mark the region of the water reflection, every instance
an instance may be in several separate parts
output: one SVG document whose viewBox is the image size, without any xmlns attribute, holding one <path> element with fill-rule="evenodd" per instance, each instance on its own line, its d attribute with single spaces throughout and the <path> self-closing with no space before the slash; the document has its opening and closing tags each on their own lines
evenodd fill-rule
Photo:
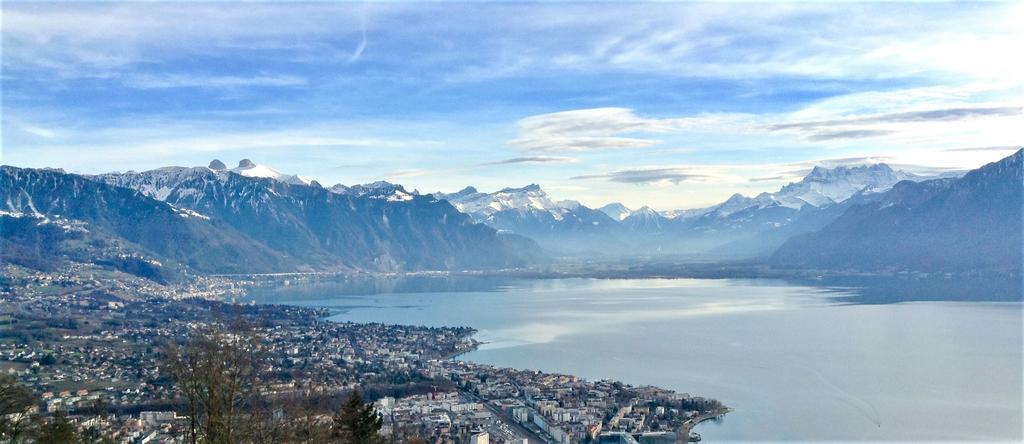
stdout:
<svg viewBox="0 0 1024 444">
<path fill-rule="evenodd" d="M 339 313 L 333 319 L 425 325 L 464 325 L 476 328 L 485 346 L 460 358 L 500 366 L 570 373 L 593 379 L 612 378 L 635 384 L 652 384 L 717 398 L 737 410 L 720 421 L 700 426 L 706 440 L 1021 440 L 1021 303 L 1019 284 L 1008 280 L 953 281 L 909 278 L 816 280 L 800 282 L 776 280 L 628 279 L 612 280 L 574 279 L 414 278 L 374 282 L 320 282 L 257 290 L 253 296 L 259 300 L 331 307 Z"/>
<path fill-rule="evenodd" d="M 882 304 L 921 301 L 962 301 L 1011 302 L 1024 300 L 1024 281 L 1019 277 L 988 277 L 982 278 L 958 277 L 872 276 L 830 276 L 811 279 L 723 279 L 722 282 L 736 282 L 749 287 L 766 286 L 771 287 L 796 285 L 816 288 L 832 297 L 835 302 L 849 304 Z M 313 279 L 252 289 L 249 296 L 263 303 L 283 303 L 323 299 L 324 294 L 331 295 L 332 299 L 343 299 L 347 296 L 357 296 L 402 293 L 500 292 L 527 290 L 533 292 L 557 292 L 579 286 L 579 279 L 528 279 L 512 277 L 478 276 L 404 276 L 378 277 L 358 276 Z M 680 288 L 703 285 L 708 280 L 683 278 L 673 279 L 600 279 L 590 280 L 589 286 L 598 290 Z M 636 302 L 641 296 L 634 296 L 629 301 L 609 300 L 594 302 L 600 304 L 623 304 Z"/>
</svg>

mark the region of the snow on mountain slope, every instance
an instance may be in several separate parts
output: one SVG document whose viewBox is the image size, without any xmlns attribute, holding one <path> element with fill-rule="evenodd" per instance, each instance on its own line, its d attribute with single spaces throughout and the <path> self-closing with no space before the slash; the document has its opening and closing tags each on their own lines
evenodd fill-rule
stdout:
<svg viewBox="0 0 1024 444">
<path fill-rule="evenodd" d="M 309 185 L 311 181 L 296 175 L 290 175 L 282 173 L 268 166 L 256 164 L 248 159 L 242 159 L 236 168 L 226 170 L 234 173 L 249 177 L 253 177 L 270 178 L 284 183 L 302 185 Z M 224 164 L 217 165 L 211 163 L 211 169 Z"/>
<path fill-rule="evenodd" d="M 663 229 L 669 221 L 660 213 L 648 207 L 645 206 L 632 212 L 621 221 L 627 227 L 635 231 L 658 231 Z"/>
<path fill-rule="evenodd" d="M 669 210 L 661 212 L 662 216 L 674 220 L 681 221 L 700 216 L 706 213 L 707 209 L 705 208 L 694 208 L 696 209 L 691 209 Z"/>
<path fill-rule="evenodd" d="M 124 173 L 109 173 L 93 176 L 94 179 L 113 185 L 136 190 L 148 197 L 165 202 L 174 191 L 182 195 L 198 194 L 199 189 L 192 187 L 182 187 L 183 183 L 196 183 L 202 180 L 217 180 L 216 171 L 203 167 L 164 167 L 142 172 L 129 171 Z M 225 174 L 222 169 L 221 174 Z"/>
<path fill-rule="evenodd" d="M 614 202 L 606 205 L 598 209 L 600 211 L 606 214 L 614 220 L 621 221 L 628 217 L 632 212 L 629 208 L 625 207 L 622 203 Z"/>
<path fill-rule="evenodd" d="M 384 199 L 395 202 L 400 201 L 410 201 L 419 194 L 416 190 L 409 192 L 402 185 L 394 184 L 384 181 L 379 181 L 368 184 L 356 185 L 350 187 L 342 184 L 337 184 L 328 188 L 328 191 L 338 194 L 350 195 L 358 197 L 364 197 L 376 199 Z"/>
<path fill-rule="evenodd" d="M 567 206 L 571 206 L 571 203 L 560 205 L 552 201 L 544 191 L 536 183 L 519 188 L 505 188 L 493 193 L 483 193 L 470 186 L 455 193 L 448 194 L 439 192 L 433 194 L 436 198 L 448 200 L 455 208 L 464 213 L 470 214 L 479 219 L 485 219 L 495 213 L 507 210 L 533 210 L 548 211 L 558 214 Z"/>
<path fill-rule="evenodd" d="M 917 176 L 900 171 L 894 171 L 884 163 L 880 164 L 850 167 L 842 166 L 830 169 L 816 166 L 802 181 L 783 187 L 779 192 L 769 195 L 781 205 L 792 208 L 798 208 L 809 204 L 818 208 L 843 201 L 858 193 L 877 193 L 887 191 L 896 183 L 902 180 L 914 180 Z"/>
<path fill-rule="evenodd" d="M 143 172 L 107 173 L 91 177 L 95 179 L 118 186 L 134 189 L 151 198 L 166 202 L 172 193 L 179 199 L 201 194 L 203 189 L 209 187 L 209 182 L 226 180 L 229 173 L 235 173 L 246 177 L 269 178 L 292 185 L 309 185 L 313 182 L 296 175 L 283 174 L 272 168 L 254 163 L 248 159 L 241 160 L 237 168 L 227 169 L 221 161 L 214 159 L 208 167 L 164 167 Z"/>
<path fill-rule="evenodd" d="M 923 180 L 928 178 L 894 170 L 885 163 L 850 167 L 844 166 L 833 168 L 816 167 L 800 181 L 783 186 L 779 191 L 772 193 L 762 193 L 754 197 L 747 197 L 736 193 L 723 203 L 701 210 L 684 210 L 679 214 L 686 214 L 691 217 L 698 215 L 712 215 L 720 217 L 726 217 L 745 210 L 757 208 L 780 207 L 798 210 L 809 205 L 816 208 L 821 208 L 842 202 L 859 193 L 865 194 L 885 192 L 901 180 Z"/>
<path fill-rule="evenodd" d="M 867 271 L 884 270 L 910 270 L 932 272 L 998 271 L 1000 275 L 1020 277 L 1022 266 L 1022 193 L 1024 150 L 1019 150 L 1013 155 L 971 171 L 959 178 L 900 183 L 866 203 L 852 207 L 826 226 L 807 234 L 789 239 L 774 253 L 771 261 L 775 266 Z"/>
</svg>

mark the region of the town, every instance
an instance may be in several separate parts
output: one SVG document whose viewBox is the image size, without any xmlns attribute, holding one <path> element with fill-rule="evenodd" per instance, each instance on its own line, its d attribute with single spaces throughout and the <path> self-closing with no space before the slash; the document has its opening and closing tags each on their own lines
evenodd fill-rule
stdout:
<svg viewBox="0 0 1024 444">
<path fill-rule="evenodd" d="M 170 377 L 165 349 L 211 329 L 229 329 L 241 322 L 261 349 L 267 377 L 260 390 L 264 396 L 280 396 L 314 386 L 337 397 L 358 388 L 373 402 L 384 423 L 379 434 L 391 442 L 487 443 L 674 442 L 698 438 L 688 432 L 695 422 L 725 414 L 728 410 L 716 401 L 652 387 L 635 387 L 613 381 L 587 381 L 573 376 L 486 366 L 452 359 L 478 346 L 469 327 L 426 327 L 326 321 L 327 310 L 283 305 L 239 304 L 224 302 L 240 295 L 239 287 L 220 279 L 191 280 L 187 284 L 163 285 L 115 272 L 81 269 L 42 273 L 4 264 L 0 311 L 0 370 L 30 389 L 37 401 L 29 413 L 45 418 L 64 417 L 85 437 L 123 443 L 146 442 L 184 442 L 183 394 Z"/>
</svg>

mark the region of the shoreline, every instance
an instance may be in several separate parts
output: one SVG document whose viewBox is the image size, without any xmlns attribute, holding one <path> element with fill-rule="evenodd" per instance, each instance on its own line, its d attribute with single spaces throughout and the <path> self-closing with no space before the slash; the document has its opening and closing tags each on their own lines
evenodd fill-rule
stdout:
<svg viewBox="0 0 1024 444">
<path fill-rule="evenodd" d="M 679 431 L 679 436 L 685 436 L 687 441 L 685 442 L 694 442 L 689 439 L 693 437 L 694 429 L 702 423 L 717 418 L 722 417 L 735 410 L 726 406 L 724 409 L 699 415 L 685 421 Z M 699 434 L 696 434 L 697 440 L 693 441 L 698 441 L 701 439 Z"/>
<path fill-rule="evenodd" d="M 677 431 L 677 442 L 691 442 L 691 433 L 697 426 L 706 421 L 723 416 L 733 411 L 732 408 L 726 407 L 723 409 L 701 414 L 693 418 L 684 421 Z M 488 342 L 480 341 L 472 338 L 480 332 L 472 327 L 466 327 L 472 329 L 461 338 L 470 340 L 472 345 L 468 349 L 459 350 L 437 357 L 430 359 L 436 359 L 444 361 L 455 360 L 459 357 L 478 350 L 479 346 Z M 327 318 L 330 316 L 323 316 L 318 319 L 328 322 L 336 322 Z M 581 379 L 587 379 L 577 375 L 570 375 Z M 684 437 L 685 441 L 678 441 L 678 437 Z M 701 439 L 698 434 L 696 442 Z M 316 309 L 322 309 L 321 306 Z"/>
<path fill-rule="evenodd" d="M 266 283 L 322 278 L 349 279 L 375 279 L 433 277 L 494 277 L 534 279 L 586 278 L 599 279 L 779 279 L 876 278 L 950 279 L 961 277 L 973 277 L 977 278 L 994 277 L 1011 278 L 1019 276 L 1019 271 L 1002 269 L 978 270 L 967 272 L 944 272 L 913 270 L 846 270 L 803 268 L 780 268 L 766 263 L 748 260 L 669 258 L 640 258 L 641 266 L 635 266 L 632 261 L 610 260 L 606 262 L 584 263 L 567 260 L 539 267 L 452 270 L 380 271 L 353 270 L 222 274 L 207 274 L 206 277 L 234 279 L 251 279 Z"/>
<path fill-rule="evenodd" d="M 696 435 L 697 439 L 691 441 L 692 433 L 695 428 L 704 422 L 725 416 L 735 410 L 727 406 L 722 409 L 701 414 L 684 422 L 677 431 L 677 442 L 693 442 L 701 440 L 700 435 Z M 474 329 L 466 337 L 473 341 L 473 346 L 468 349 L 451 353 L 440 359 L 445 360 L 454 360 L 458 357 L 472 352 L 477 350 L 479 345 L 488 343 L 471 339 L 479 332 Z M 678 441 L 679 437 L 685 437 L 685 441 Z M 578 378 L 587 379 L 577 375 L 571 375 Z M 537 370 L 542 372 L 544 370 Z"/>
</svg>

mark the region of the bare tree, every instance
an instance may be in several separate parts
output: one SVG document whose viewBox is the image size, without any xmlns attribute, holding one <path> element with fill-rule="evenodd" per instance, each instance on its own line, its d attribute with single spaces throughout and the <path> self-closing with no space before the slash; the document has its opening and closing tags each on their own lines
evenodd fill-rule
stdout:
<svg viewBox="0 0 1024 444">
<path fill-rule="evenodd" d="M 0 375 L 0 442 L 17 443 L 28 439 L 32 421 L 30 410 L 38 401 L 29 389 L 20 383 L 14 375 Z"/>
<path fill-rule="evenodd" d="M 229 444 L 251 440 L 252 425 L 264 418 L 257 418 L 257 414 L 266 412 L 259 404 L 260 379 L 259 375 L 260 349 L 259 344 L 251 330 L 237 328 L 230 332 L 215 329 L 204 333 L 195 335 L 185 345 L 171 345 L 167 351 L 167 367 L 178 388 L 186 398 L 189 422 L 188 438 L 191 443 Z"/>
</svg>

